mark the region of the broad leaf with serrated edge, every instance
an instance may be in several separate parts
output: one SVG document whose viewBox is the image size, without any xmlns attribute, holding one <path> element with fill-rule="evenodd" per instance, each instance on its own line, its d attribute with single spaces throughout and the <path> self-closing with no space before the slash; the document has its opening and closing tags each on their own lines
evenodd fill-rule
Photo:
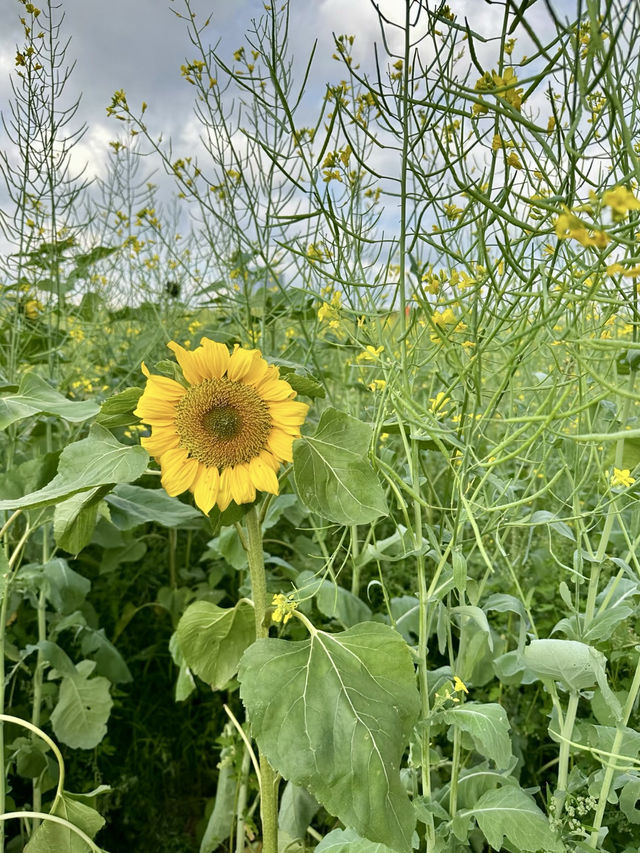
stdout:
<svg viewBox="0 0 640 853">
<path fill-rule="evenodd" d="M 509 734 L 509 722 L 503 707 L 495 703 L 488 703 L 484 704 L 469 702 L 443 712 L 442 717 L 445 722 L 466 732 L 471 736 L 476 750 L 482 755 L 492 760 L 498 768 L 506 768 L 510 763 L 512 758 L 511 745 Z"/>
<path fill-rule="evenodd" d="M 348 525 L 370 522 L 388 512 L 383 490 L 374 471 L 366 458 L 371 438 L 371 427 L 345 413 L 329 408 L 323 412 L 316 433 L 312 436 L 305 436 L 294 443 L 293 453 L 295 482 L 299 496 L 309 509 L 336 523 Z"/>
<path fill-rule="evenodd" d="M 513 785 L 509 785 L 498 789 L 488 791 L 480 797 L 473 809 L 459 816 L 464 817 L 465 815 L 473 816 L 477 821 L 490 846 L 497 851 L 502 849 L 505 836 L 514 847 L 524 853 L 537 853 L 542 850 L 546 853 L 563 853 L 564 846 L 551 830 L 548 820 L 531 797 L 520 788 Z"/>
<path fill-rule="evenodd" d="M 287 779 L 308 789 L 329 811 L 366 838 L 409 853 L 416 816 L 400 779 L 399 764 L 420 708 L 413 664 L 408 646 L 396 631 L 382 624 L 364 622 L 336 635 L 314 630 L 308 640 L 296 642 L 274 639 L 261 639 L 247 649 L 240 664 L 241 693 L 257 743 L 273 767 Z"/>
<path fill-rule="evenodd" d="M 237 672 L 239 662 L 245 650 L 255 639 L 255 620 L 253 607 L 246 601 L 240 601 L 232 608 L 222 608 L 208 601 L 197 601 L 189 606 L 181 618 L 177 628 L 177 641 L 185 661 L 190 670 L 215 689 L 222 689 Z"/>
<path fill-rule="evenodd" d="M 83 422 L 95 416 L 99 409 L 98 405 L 92 401 L 71 401 L 54 389 L 43 379 L 34 373 L 27 373 L 22 378 L 16 394 L 3 395 L 0 399 L 0 429 L 4 429 L 10 424 L 31 416 L 41 414 L 56 415 L 68 421 L 76 423 Z"/>
<path fill-rule="evenodd" d="M 360 836 L 352 829 L 340 830 L 342 829 L 335 829 L 323 838 L 316 848 L 316 853 L 392 853 L 389 847 L 380 843 L 373 842 Z"/>
<path fill-rule="evenodd" d="M 92 749 L 102 740 L 107 730 L 107 722 L 113 702 L 110 695 L 110 683 L 107 678 L 100 676 L 89 678 L 87 664 L 96 665 L 91 661 L 82 661 L 76 666 L 73 674 L 65 674 L 62 679 L 58 701 L 51 715 L 51 721 L 56 738 L 72 748 Z"/>
<path fill-rule="evenodd" d="M 45 821 L 34 834 L 24 849 L 24 853 L 71 853 L 87 853 L 90 849 L 86 843 L 73 831 L 57 823 Z M 105 823 L 104 818 L 92 807 L 73 798 L 75 796 L 64 792 L 60 798 L 55 804 L 52 814 L 65 819 L 80 829 L 92 839 Z"/>
<path fill-rule="evenodd" d="M 134 447 L 123 445 L 107 430 L 98 425 L 94 425 L 88 437 L 67 446 L 61 454 L 57 474 L 45 487 L 20 498 L 0 501 L 0 510 L 11 510 L 21 508 L 32 508 L 56 503 L 73 495 L 102 485 L 133 481 L 143 474 L 148 462 L 148 453 L 141 447 Z"/>
</svg>

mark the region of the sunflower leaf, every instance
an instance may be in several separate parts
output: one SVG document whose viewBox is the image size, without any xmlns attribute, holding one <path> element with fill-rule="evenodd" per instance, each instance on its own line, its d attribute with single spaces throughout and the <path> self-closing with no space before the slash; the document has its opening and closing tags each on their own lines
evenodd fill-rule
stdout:
<svg viewBox="0 0 640 853">
<path fill-rule="evenodd" d="M 92 670 L 95 665 L 93 661 L 81 661 L 74 669 L 73 673 L 65 673 L 62 678 L 58 701 L 51 715 L 51 722 L 56 738 L 71 748 L 92 749 L 100 743 L 107 731 L 107 723 L 113 702 L 110 695 L 110 681 L 102 676 L 88 677 L 90 663 Z"/>
<path fill-rule="evenodd" d="M 409 853 L 416 816 L 400 778 L 399 764 L 421 707 L 409 648 L 396 631 L 380 623 L 364 622 L 336 635 L 314 630 L 309 640 L 293 642 L 276 639 L 261 639 L 246 649 L 239 668 L 240 691 L 257 743 L 271 764 L 284 778 L 309 790 L 327 810 L 370 840 Z"/>
<path fill-rule="evenodd" d="M 502 788 L 488 791 L 482 795 L 471 810 L 458 816 L 471 816 L 476 819 L 490 846 L 496 850 L 502 850 L 505 836 L 514 847 L 524 853 L 536 853 L 540 851 L 547 853 L 560 853 L 566 848 L 552 831 L 547 818 L 528 794 L 517 786 L 509 785 Z"/>
<path fill-rule="evenodd" d="M 388 513 L 383 490 L 373 469 L 367 459 L 371 438 L 371 427 L 345 413 L 329 408 L 323 413 L 314 436 L 306 436 L 294 443 L 293 453 L 295 482 L 299 496 L 309 509 L 336 523 L 348 525 L 370 522 Z"/>
<path fill-rule="evenodd" d="M 0 501 L 0 510 L 9 510 L 44 506 L 64 500 L 77 493 L 87 491 L 98 486 L 134 481 L 145 471 L 148 460 L 148 453 L 141 447 L 134 447 L 123 445 L 105 428 L 96 424 L 92 428 L 88 437 L 67 446 L 60 456 L 57 474 L 47 485 L 20 498 Z"/>
<path fill-rule="evenodd" d="M 178 645 L 188 667 L 204 681 L 210 684 L 213 689 L 222 689 L 237 672 L 239 662 L 245 649 L 255 640 L 255 624 L 253 607 L 245 600 L 241 600 L 232 608 L 221 608 L 211 602 L 202 600 L 195 602 L 188 607 L 179 621 L 176 633 Z"/>
<path fill-rule="evenodd" d="M 58 853 L 86 853 L 89 849 L 86 843 L 72 830 L 57 823 L 45 821 L 37 830 L 24 848 L 25 853 L 50 853 L 54 851 Z M 104 825 L 106 821 L 97 811 L 87 804 L 76 799 L 79 795 L 71 794 L 65 791 L 55 802 L 52 813 L 57 816 L 65 819 L 80 829 L 92 839 Z"/>
<path fill-rule="evenodd" d="M 40 414 L 55 415 L 74 423 L 83 422 L 95 416 L 98 411 L 98 405 L 92 401 L 71 401 L 54 389 L 43 379 L 34 373 L 27 373 L 22 378 L 17 393 L 9 394 L 0 398 L 0 429 L 4 429 L 11 424 L 25 418 Z"/>
<path fill-rule="evenodd" d="M 123 391 L 108 398 L 102 404 L 100 410 L 96 418 L 96 422 L 109 429 L 127 426 L 134 424 L 138 424 L 140 420 L 133 412 L 137 405 L 139 399 L 143 392 L 143 389 L 136 387 L 129 387 Z"/>
</svg>

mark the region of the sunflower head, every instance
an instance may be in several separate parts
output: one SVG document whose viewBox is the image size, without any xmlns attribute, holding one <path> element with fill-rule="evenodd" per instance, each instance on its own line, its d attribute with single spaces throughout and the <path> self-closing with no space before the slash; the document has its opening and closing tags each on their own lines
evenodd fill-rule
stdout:
<svg viewBox="0 0 640 853">
<path fill-rule="evenodd" d="M 199 508 L 208 514 L 215 504 L 222 512 L 232 500 L 240 504 L 254 501 L 257 490 L 278 494 L 277 472 L 282 462 L 292 460 L 292 443 L 299 435 L 309 406 L 294 400 L 296 394 L 288 383 L 279 377 L 279 369 L 263 360 L 260 351 L 236 347 L 232 353 L 222 344 L 203 337 L 200 346 L 190 352 L 172 340 L 168 345 L 175 355 L 186 381 L 186 387 L 173 379 L 151 374 L 143 363 L 142 369 L 148 380 L 134 413 L 151 427 L 151 436 L 142 439 L 142 444 L 161 466 L 163 486 L 171 496 L 190 489 Z"/>
</svg>

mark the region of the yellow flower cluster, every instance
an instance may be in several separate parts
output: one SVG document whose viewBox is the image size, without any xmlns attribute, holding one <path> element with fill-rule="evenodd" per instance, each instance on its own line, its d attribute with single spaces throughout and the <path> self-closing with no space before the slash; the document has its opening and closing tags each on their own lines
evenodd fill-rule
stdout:
<svg viewBox="0 0 640 853">
<path fill-rule="evenodd" d="M 503 75 L 499 75 L 496 71 L 486 72 L 479 78 L 475 85 L 475 90 L 481 92 L 494 92 L 496 96 L 503 100 L 520 112 L 523 98 L 523 88 L 517 88 L 518 80 L 512 67 L 505 69 Z M 480 102 L 473 105 L 474 116 L 488 113 L 488 107 L 480 96 Z"/>
<path fill-rule="evenodd" d="M 603 204 L 611 208 L 613 221 L 620 222 L 626 218 L 630 210 L 640 210 L 640 200 L 636 198 L 630 190 L 623 186 L 618 185 L 612 189 L 606 191 L 603 195 L 602 200 Z"/>
<path fill-rule="evenodd" d="M 285 595 L 281 593 L 273 594 L 272 604 L 275 608 L 271 618 L 273 622 L 286 624 L 291 618 L 293 612 L 297 609 L 298 605 L 293 594 Z"/>
<path fill-rule="evenodd" d="M 619 469 L 614 467 L 611 477 L 611 487 L 621 487 L 625 488 L 629 487 L 635 483 L 635 478 L 630 476 L 630 469 Z"/>
<path fill-rule="evenodd" d="M 568 208 L 564 207 L 564 212 L 558 216 L 554 224 L 556 236 L 560 239 L 574 239 L 583 246 L 602 249 L 606 247 L 609 241 L 609 237 L 604 231 L 596 229 L 590 228 L 571 212 Z"/>
</svg>

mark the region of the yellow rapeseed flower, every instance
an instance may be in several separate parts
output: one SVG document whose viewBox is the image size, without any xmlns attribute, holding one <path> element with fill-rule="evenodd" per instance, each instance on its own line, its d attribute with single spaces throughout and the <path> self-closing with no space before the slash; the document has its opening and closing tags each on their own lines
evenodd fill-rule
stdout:
<svg viewBox="0 0 640 853">
<path fill-rule="evenodd" d="M 567 208 L 565 208 L 563 213 L 558 216 L 554 224 L 556 236 L 560 239 L 575 239 L 582 245 L 586 247 L 592 246 L 599 248 L 605 248 L 609 241 L 608 235 L 602 230 L 589 229 L 586 225 Z"/>
<path fill-rule="evenodd" d="M 161 464 L 161 483 L 172 497 L 188 490 L 193 493 L 197 506 L 207 515 L 215 504 L 222 512 L 233 499 L 238 504 L 254 502 L 258 490 L 278 495 L 279 487 L 276 473 L 283 461 L 292 461 L 292 442 L 300 436 L 300 427 L 306 417 L 308 405 L 294 400 L 296 394 L 288 383 L 280 378 L 278 367 L 267 364 L 259 351 L 236 347 L 232 353 L 222 344 L 203 337 L 200 346 L 190 352 L 172 340 L 168 345 L 175 355 L 187 383 L 186 387 L 173 379 L 151 374 L 143 362 L 142 369 L 148 380 L 134 413 L 152 428 L 151 436 L 141 440 L 142 446 Z"/>
<path fill-rule="evenodd" d="M 635 478 L 630 476 L 630 469 L 619 469 L 614 467 L 611 477 L 611 486 L 613 487 L 620 486 L 625 488 L 629 487 L 635 483 Z"/>
<path fill-rule="evenodd" d="M 463 692 L 467 694 L 470 692 L 464 683 L 458 676 L 454 676 L 454 680 L 453 687 L 454 692 Z"/>
<path fill-rule="evenodd" d="M 614 189 L 606 191 L 603 195 L 602 200 L 603 204 L 611 208 L 613 220 L 617 222 L 624 220 L 628 214 L 629 210 L 640 210 L 640 200 L 636 198 L 630 190 L 623 186 L 617 185 Z"/>
<path fill-rule="evenodd" d="M 297 609 L 298 605 L 293 594 L 286 596 L 283 593 L 273 594 L 272 603 L 275 609 L 271 617 L 273 622 L 286 624 L 291 618 L 293 611 Z"/>
<path fill-rule="evenodd" d="M 380 355 L 384 350 L 384 346 L 376 347 L 369 345 L 365 349 L 356 356 L 356 362 L 360 363 L 364 361 L 370 361 L 374 362 L 377 361 Z"/>
</svg>

